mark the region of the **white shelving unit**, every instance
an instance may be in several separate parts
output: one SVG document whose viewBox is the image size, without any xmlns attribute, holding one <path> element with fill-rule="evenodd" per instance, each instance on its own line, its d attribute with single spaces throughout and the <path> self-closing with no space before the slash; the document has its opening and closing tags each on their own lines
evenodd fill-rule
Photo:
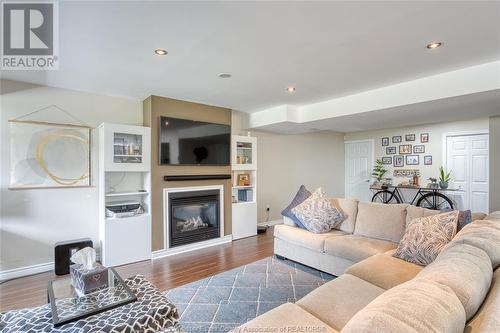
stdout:
<svg viewBox="0 0 500 333">
<path fill-rule="evenodd" d="M 98 176 L 99 198 L 99 231 L 101 251 L 101 260 L 104 266 L 115 266 L 144 260 L 151 259 L 151 215 L 150 211 L 151 203 L 151 184 L 150 129 L 146 127 L 117 124 L 103 123 L 98 127 L 99 139 L 99 172 Z M 144 213 L 130 217 L 120 218 L 106 217 L 106 205 L 123 201 L 138 201 L 144 207 Z"/>
<path fill-rule="evenodd" d="M 257 137 L 241 136 L 232 136 L 232 195 L 233 199 L 232 208 L 232 231 L 233 239 L 239 239 L 256 235 L 257 233 L 257 141 Z M 248 179 L 249 184 L 239 184 L 240 175 Z"/>
</svg>

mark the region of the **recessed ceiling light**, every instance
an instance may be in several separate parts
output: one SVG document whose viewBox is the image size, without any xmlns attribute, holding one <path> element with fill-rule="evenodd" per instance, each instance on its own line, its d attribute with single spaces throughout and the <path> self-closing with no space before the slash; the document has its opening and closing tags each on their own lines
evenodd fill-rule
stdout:
<svg viewBox="0 0 500 333">
<path fill-rule="evenodd" d="M 223 79 L 227 78 L 231 78 L 232 75 L 228 73 L 219 73 L 218 76 L 220 78 L 225 78 Z"/>
<path fill-rule="evenodd" d="M 158 48 L 159 49 L 155 49 L 154 52 L 157 55 L 164 56 L 162 55 L 167 55 L 168 52 L 164 49 Z"/>
<path fill-rule="evenodd" d="M 442 42 L 433 42 L 428 44 L 425 46 L 429 49 L 435 49 L 441 46 L 442 46 Z"/>
<path fill-rule="evenodd" d="M 292 86 L 288 86 L 290 87 L 287 87 L 287 91 L 290 93 L 294 93 L 296 90 L 296 88 Z"/>
</svg>

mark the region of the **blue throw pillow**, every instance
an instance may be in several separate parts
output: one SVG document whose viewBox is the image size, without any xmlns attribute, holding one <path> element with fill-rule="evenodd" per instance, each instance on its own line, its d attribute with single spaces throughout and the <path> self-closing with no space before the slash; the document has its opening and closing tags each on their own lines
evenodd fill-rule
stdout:
<svg viewBox="0 0 500 333">
<path fill-rule="evenodd" d="M 294 208 L 311 196 L 311 192 L 307 190 L 305 186 L 301 185 L 297 193 L 292 201 L 281 213 L 282 215 L 287 217 L 294 221 L 294 222 L 297 226 L 301 228 L 306 229 L 306 228 L 296 216 L 292 213 L 292 209 Z"/>
</svg>

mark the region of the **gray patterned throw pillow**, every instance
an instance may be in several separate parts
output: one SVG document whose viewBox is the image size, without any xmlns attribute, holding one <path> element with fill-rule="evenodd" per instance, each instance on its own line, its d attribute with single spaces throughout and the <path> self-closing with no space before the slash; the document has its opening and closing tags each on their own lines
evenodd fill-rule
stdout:
<svg viewBox="0 0 500 333">
<path fill-rule="evenodd" d="M 310 197 L 300 204 L 292 209 L 292 213 L 299 219 L 306 228 L 308 230 L 314 233 L 323 233 L 328 232 L 344 220 L 344 216 L 342 212 L 337 209 L 326 196 L 321 188 L 318 188 Z"/>
<path fill-rule="evenodd" d="M 457 226 L 459 211 L 453 211 L 451 212 L 419 218 L 415 218 L 407 223 L 405 233 L 402 238 L 396 251 L 393 256 L 409 262 L 425 266 L 433 262 L 446 244 L 450 242 L 457 232 Z"/>
</svg>

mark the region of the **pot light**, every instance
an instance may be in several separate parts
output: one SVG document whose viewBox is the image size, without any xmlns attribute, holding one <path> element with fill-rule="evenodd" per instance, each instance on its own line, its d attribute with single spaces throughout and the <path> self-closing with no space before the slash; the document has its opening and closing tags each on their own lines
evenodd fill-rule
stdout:
<svg viewBox="0 0 500 333">
<path fill-rule="evenodd" d="M 442 42 L 433 42 L 428 44 L 425 46 L 429 49 L 435 49 L 441 46 L 442 46 Z"/>
<path fill-rule="evenodd" d="M 157 55 L 163 56 L 168 54 L 168 53 L 165 49 L 157 48 L 159 49 L 155 49 L 154 52 Z"/>
<path fill-rule="evenodd" d="M 287 92 L 292 93 L 294 93 L 296 90 L 296 88 L 292 86 L 288 86 L 290 87 L 287 87 Z"/>
<path fill-rule="evenodd" d="M 228 73 L 219 73 L 218 76 L 220 78 L 225 78 L 223 79 L 230 78 L 231 78 L 232 75 Z"/>
</svg>

